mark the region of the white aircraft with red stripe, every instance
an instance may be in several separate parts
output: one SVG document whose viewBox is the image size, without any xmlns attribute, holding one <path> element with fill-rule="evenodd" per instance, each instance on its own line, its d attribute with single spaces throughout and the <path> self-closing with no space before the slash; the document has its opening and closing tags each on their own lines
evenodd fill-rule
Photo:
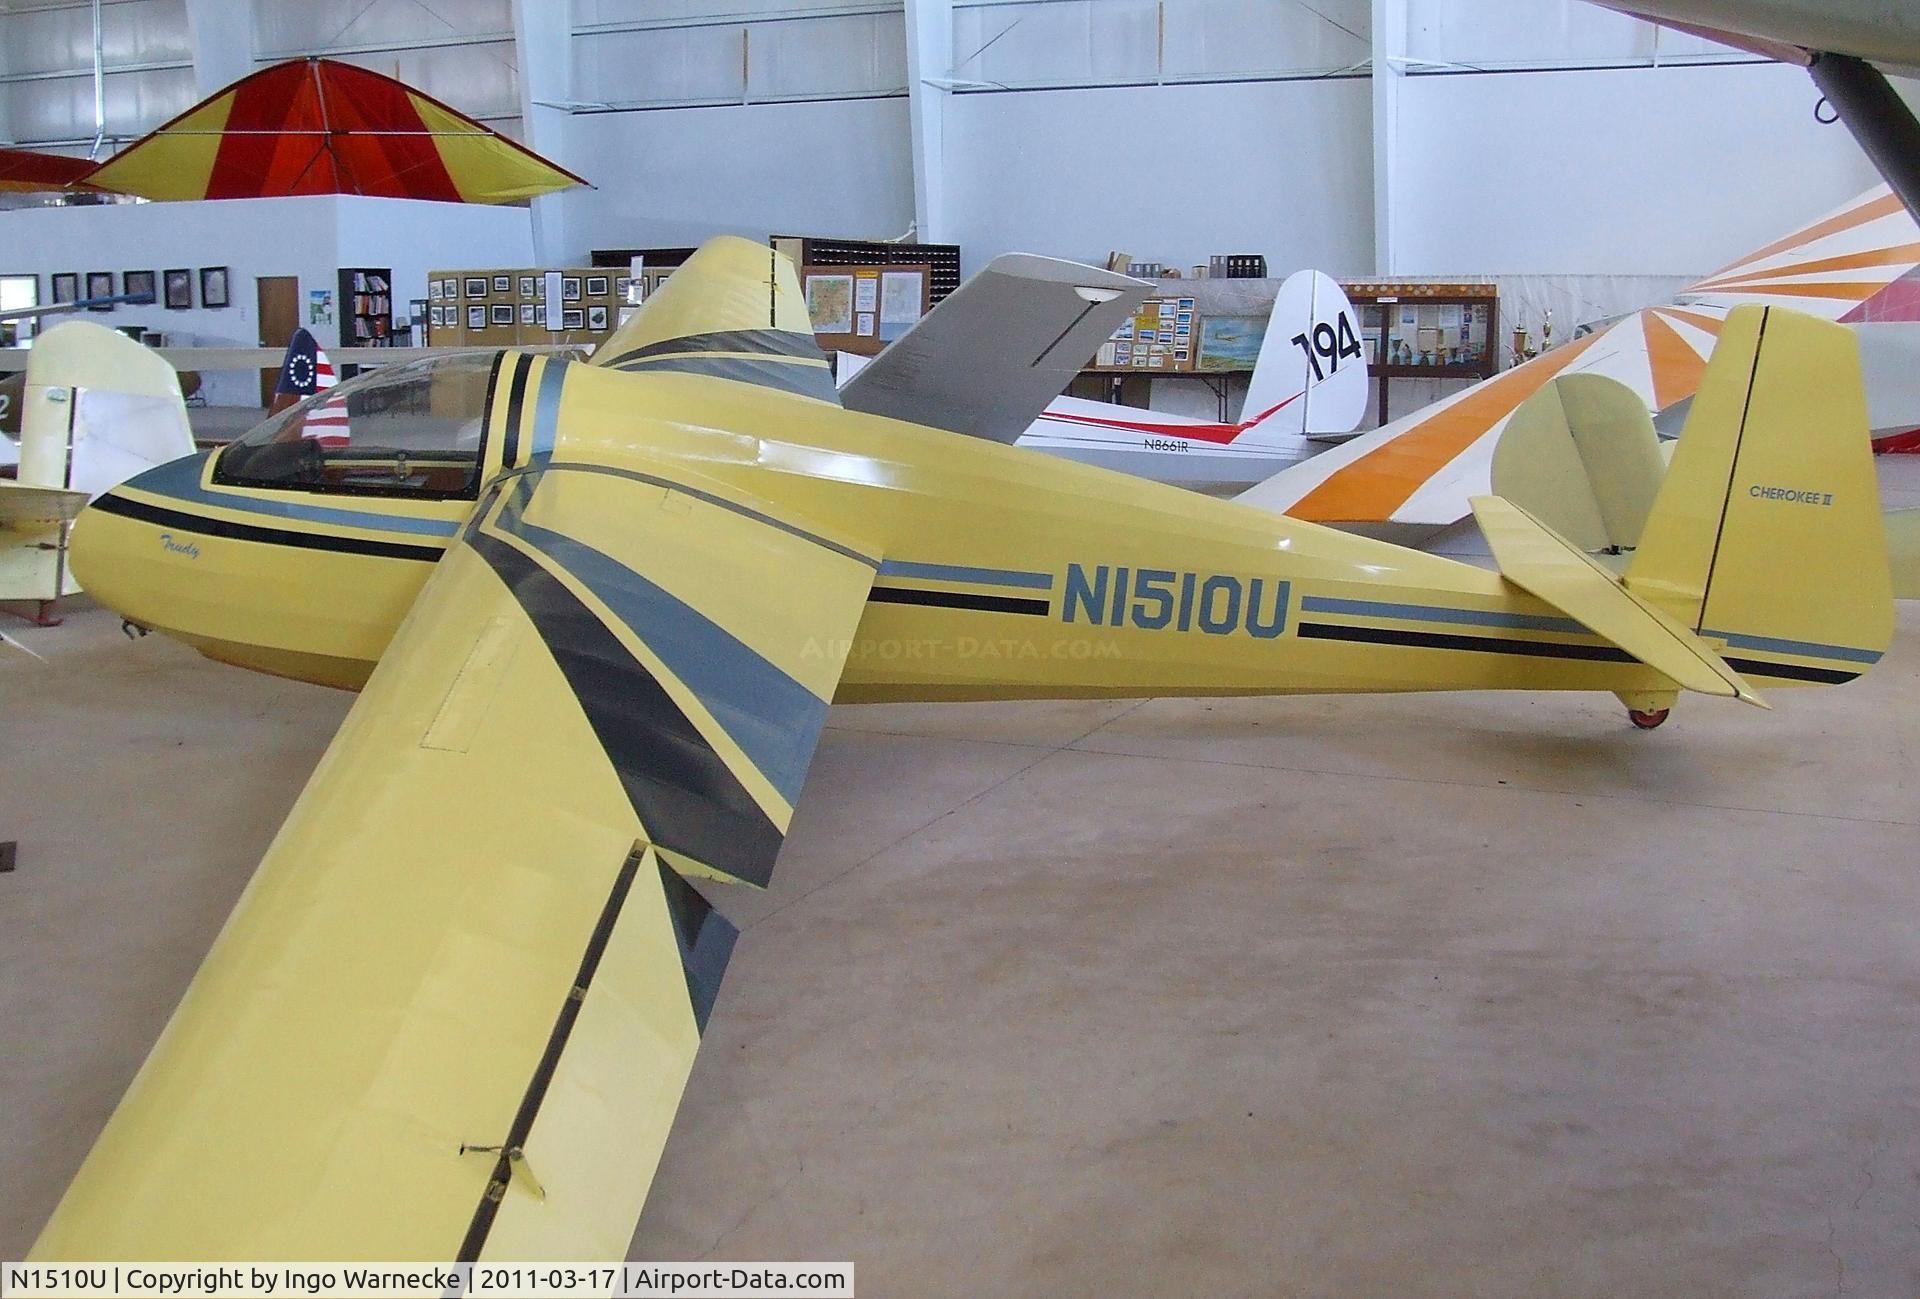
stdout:
<svg viewBox="0 0 1920 1299">
<path fill-rule="evenodd" d="M 1062 457 L 1201 490 L 1237 492 L 1350 436 L 1365 414 L 1369 387 L 1358 319 L 1340 286 L 1322 272 L 1301 270 L 1286 281 L 1278 295 L 1250 381 L 1241 422 L 1222 423 L 1068 397 L 1054 399 L 1015 444 Z"/>
</svg>

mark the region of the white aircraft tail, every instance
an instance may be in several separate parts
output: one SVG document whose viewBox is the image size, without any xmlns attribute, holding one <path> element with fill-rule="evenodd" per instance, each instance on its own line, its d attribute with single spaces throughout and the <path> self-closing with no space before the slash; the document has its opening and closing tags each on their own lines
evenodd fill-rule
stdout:
<svg viewBox="0 0 1920 1299">
<path fill-rule="evenodd" d="M 1291 275 L 1280 288 L 1250 383 L 1241 419 L 1247 430 L 1240 440 L 1252 446 L 1315 437 L 1334 439 L 1355 429 L 1364 417 L 1369 391 L 1366 361 L 1358 317 L 1340 286 L 1322 271 L 1304 270 Z"/>
<path fill-rule="evenodd" d="M 83 321 L 69 321 L 44 332 L 35 341 L 28 360 L 22 404 L 18 481 L 25 485 L 64 489 L 95 496 L 144 470 L 191 453 L 195 449 L 175 369 L 151 350 L 112 330 Z"/>
</svg>

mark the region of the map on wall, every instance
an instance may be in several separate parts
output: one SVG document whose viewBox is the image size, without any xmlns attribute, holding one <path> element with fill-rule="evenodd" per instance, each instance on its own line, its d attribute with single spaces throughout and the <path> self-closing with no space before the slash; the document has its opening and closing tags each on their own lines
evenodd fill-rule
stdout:
<svg viewBox="0 0 1920 1299">
<path fill-rule="evenodd" d="M 809 315 L 816 333 L 825 334 L 843 334 L 853 332 L 853 277 L 849 275 L 813 275 L 806 283 L 806 298 Z"/>
</svg>

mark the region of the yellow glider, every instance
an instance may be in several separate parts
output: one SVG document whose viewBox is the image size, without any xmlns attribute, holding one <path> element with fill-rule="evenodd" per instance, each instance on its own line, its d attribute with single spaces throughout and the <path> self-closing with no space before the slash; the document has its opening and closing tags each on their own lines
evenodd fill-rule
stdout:
<svg viewBox="0 0 1920 1299">
<path fill-rule="evenodd" d="M 1022 698 L 1499 688 L 1614 691 L 1645 711 L 1686 685 L 1725 694 L 1853 679 L 1886 650 L 1894 621 L 1856 358 L 1846 329 L 1776 310 L 1734 312 L 1624 582 L 1592 567 L 1524 513 L 1483 501 L 1505 575 L 991 442 L 842 410 L 812 338 L 793 267 L 763 247 L 730 238 L 709 244 L 587 365 L 513 352 L 393 366 L 332 390 L 349 407 L 350 436 L 294 406 L 217 457 L 191 457 L 142 475 L 93 503 L 75 526 L 72 559 L 92 592 L 127 616 L 237 664 L 364 689 L 174 1016 L 36 1245 L 37 1258 L 618 1258 L 627 1248 L 735 935 L 688 879 L 767 883 L 831 700 Z"/>
</svg>

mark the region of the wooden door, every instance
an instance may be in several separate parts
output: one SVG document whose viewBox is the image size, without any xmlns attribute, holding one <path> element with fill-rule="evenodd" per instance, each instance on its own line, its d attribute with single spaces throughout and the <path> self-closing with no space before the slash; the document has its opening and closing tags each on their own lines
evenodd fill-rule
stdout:
<svg viewBox="0 0 1920 1299">
<path fill-rule="evenodd" d="M 294 276 L 261 276 L 256 279 L 259 328 L 258 346 L 284 351 L 299 325 L 298 279 Z M 279 371 L 277 367 L 261 371 L 261 406 L 270 408 Z"/>
</svg>

